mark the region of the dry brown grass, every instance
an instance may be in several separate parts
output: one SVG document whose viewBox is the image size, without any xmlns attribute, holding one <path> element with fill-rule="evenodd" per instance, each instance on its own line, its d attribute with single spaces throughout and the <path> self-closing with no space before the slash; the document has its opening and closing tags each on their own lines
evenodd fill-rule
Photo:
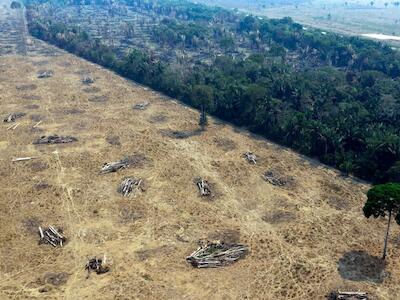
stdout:
<svg viewBox="0 0 400 300">
<path fill-rule="evenodd" d="M 0 299 L 246 299 L 321 299 L 333 289 L 348 288 L 368 291 L 378 299 L 400 299 L 397 226 L 392 232 L 387 265 L 383 266 L 375 259 L 381 253 L 385 221 L 365 220 L 361 211 L 368 185 L 341 176 L 338 172 L 248 133 L 212 119 L 206 132 L 177 139 L 171 132 L 197 132 L 198 113 L 147 89 L 129 82 L 101 68 L 70 55 L 46 56 L 36 54 L 27 57 L 17 56 L 0 57 L 0 116 L 19 110 L 27 113 L 15 130 L 6 130 L 7 125 L 0 126 Z M 247 244 L 251 252 L 246 258 L 231 266 L 213 270 L 196 270 L 185 262 L 185 257 L 196 249 L 198 240 L 219 239 Z M 39 245 L 35 229 L 38 224 L 60 226 L 69 240 L 63 249 L 54 249 L 47 245 Z M 84 268 L 86 257 L 105 254 L 112 260 L 111 272 L 101 275 L 92 274 L 87 280 Z M 103 163 L 118 160 L 134 153 L 146 159 L 141 163 L 117 173 L 98 175 Z M 123 198 L 116 190 L 125 176 L 144 178 L 148 190 L 129 198 Z M 62 145 L 32 146 L 33 139 L 45 134 L 71 135 L 78 138 L 78 142 Z M 192 180 L 199 175 L 214 183 L 217 195 L 212 202 L 201 199 Z M 293 182 L 288 187 L 275 187 L 264 181 L 260 175 L 267 170 L 277 170 L 281 176 L 293 177 Z M 90 73 L 96 79 L 91 94 L 81 81 L 83 73 Z M 261 157 L 257 165 L 248 164 L 241 155 L 249 150 Z M 54 77 L 37 80 L 36 75 L 45 62 L 46 68 L 54 71 Z M 147 100 L 151 103 L 146 110 L 132 110 L 132 104 Z M 12 157 L 37 156 L 35 161 L 11 163 Z M 95 96 L 106 96 L 107 101 L 89 101 Z M 39 119 L 43 121 L 37 129 L 31 128 Z"/>
</svg>

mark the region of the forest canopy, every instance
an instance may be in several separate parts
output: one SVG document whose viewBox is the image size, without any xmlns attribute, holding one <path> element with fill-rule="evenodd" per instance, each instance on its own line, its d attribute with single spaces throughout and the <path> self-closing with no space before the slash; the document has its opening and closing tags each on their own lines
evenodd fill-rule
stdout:
<svg viewBox="0 0 400 300">
<path fill-rule="evenodd" d="M 28 0 L 29 29 L 32 35 L 113 70 L 122 75 L 153 88 L 200 109 L 200 95 L 207 95 L 208 111 L 216 116 L 257 133 L 309 156 L 319 158 L 322 162 L 336 167 L 347 173 L 353 173 L 362 178 L 378 182 L 400 180 L 400 53 L 384 44 L 355 37 L 347 37 L 312 29 L 307 30 L 289 18 L 275 20 L 240 14 L 234 11 L 181 1 L 127 0 L 120 2 L 129 7 L 152 11 L 165 17 L 151 29 L 151 41 L 172 49 L 188 49 L 192 50 L 216 47 L 222 54 L 214 56 L 210 63 L 198 61 L 181 70 L 167 61 L 155 59 L 144 49 L 133 48 L 126 54 L 118 56 L 115 50 L 101 39 L 95 38 L 79 26 L 57 22 L 49 17 L 38 17 L 36 12 L 42 4 Z M 92 2 L 75 0 L 62 5 L 105 5 L 107 1 L 99 0 Z M 238 47 L 244 47 L 249 54 L 244 56 L 236 55 Z M 221 22 L 229 29 L 221 30 Z"/>
</svg>

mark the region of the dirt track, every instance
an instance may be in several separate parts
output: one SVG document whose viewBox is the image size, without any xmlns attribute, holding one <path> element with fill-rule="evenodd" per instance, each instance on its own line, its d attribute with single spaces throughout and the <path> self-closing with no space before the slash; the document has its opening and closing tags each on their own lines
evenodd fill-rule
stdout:
<svg viewBox="0 0 400 300">
<path fill-rule="evenodd" d="M 214 120 L 206 132 L 183 139 L 174 138 L 174 131 L 197 131 L 198 113 L 145 88 L 131 83 L 106 70 L 33 40 L 27 56 L 9 55 L 0 57 L 0 116 L 13 112 L 26 112 L 26 116 L 17 120 L 21 124 L 14 130 L 7 130 L 8 124 L 0 126 L 0 299 L 209 299 L 321 299 L 334 288 L 365 290 L 380 299 L 400 299 L 398 227 L 393 227 L 386 269 L 376 257 L 381 253 L 385 222 L 365 219 L 361 211 L 368 185 L 343 177 L 337 172 L 246 132 Z M 246 258 L 231 266 L 219 269 L 197 270 L 185 262 L 185 257 L 197 248 L 199 239 L 220 239 L 248 244 L 251 251 Z M 38 245 L 37 224 L 52 224 L 62 228 L 69 241 L 62 249 L 54 249 L 47 245 Z M 104 253 L 112 260 L 112 272 L 87 279 L 83 267 L 87 257 Z M 131 199 L 122 198 L 117 192 L 118 183 L 127 175 L 144 178 L 148 189 Z M 115 161 L 133 153 L 144 157 L 137 166 L 112 174 L 98 175 L 103 162 Z M 77 143 L 54 146 L 32 146 L 34 138 L 48 134 L 71 135 L 79 138 Z M 210 201 L 199 198 L 193 179 L 201 175 L 215 185 L 216 197 Z M 266 169 L 294 178 L 287 187 L 275 187 L 262 180 L 261 175 Z M 248 149 L 261 158 L 256 166 L 248 164 L 241 156 Z M 55 76 L 45 79 L 36 79 L 40 70 L 53 70 Z M 148 110 L 132 110 L 132 104 L 149 100 Z M 92 86 L 83 85 L 80 79 L 88 73 L 96 80 Z M 12 158 L 33 156 L 38 158 L 27 162 L 11 163 Z M 32 126 L 42 120 L 37 129 Z"/>
</svg>

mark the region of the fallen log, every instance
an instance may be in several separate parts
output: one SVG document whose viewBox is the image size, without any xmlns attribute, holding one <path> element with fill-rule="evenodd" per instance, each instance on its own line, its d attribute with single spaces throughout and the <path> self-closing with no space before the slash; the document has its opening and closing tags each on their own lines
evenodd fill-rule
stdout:
<svg viewBox="0 0 400 300">
<path fill-rule="evenodd" d="M 109 173 L 116 172 L 121 169 L 123 169 L 129 167 L 130 162 L 126 159 L 124 159 L 122 160 L 103 164 L 100 173 L 103 174 Z"/>
<path fill-rule="evenodd" d="M 7 130 L 15 130 L 20 124 L 21 123 L 16 123 L 12 125 L 7 128 Z"/>
<path fill-rule="evenodd" d="M 34 127 L 32 128 L 35 128 L 41 124 L 42 122 L 42 120 L 41 120 L 32 126 Z"/>
<path fill-rule="evenodd" d="M 18 162 L 31 160 L 37 158 L 35 157 L 23 157 L 19 158 L 16 158 L 12 159 L 12 162 Z"/>
</svg>

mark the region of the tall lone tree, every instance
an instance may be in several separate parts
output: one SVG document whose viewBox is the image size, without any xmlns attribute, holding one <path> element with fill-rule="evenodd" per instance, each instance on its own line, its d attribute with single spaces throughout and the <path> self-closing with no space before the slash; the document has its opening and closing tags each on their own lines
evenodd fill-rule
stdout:
<svg viewBox="0 0 400 300">
<path fill-rule="evenodd" d="M 207 117 L 206 112 L 212 112 L 212 111 L 214 107 L 214 93 L 213 89 L 209 86 L 205 85 L 196 85 L 193 87 L 192 94 L 192 101 L 194 105 L 200 108 L 201 112 L 200 111 L 200 116 L 199 125 L 201 126 L 202 130 L 204 130 L 206 125 L 207 125 Z"/>
<path fill-rule="evenodd" d="M 384 246 L 383 255 L 382 259 L 385 259 L 387 254 L 387 246 L 392 216 L 395 216 L 396 223 L 400 225 L 400 183 L 387 183 L 385 184 L 377 185 L 370 189 L 367 194 L 368 199 L 363 208 L 364 215 L 368 218 L 372 216 L 375 218 L 388 216 L 388 223 L 384 242 Z"/>
</svg>

